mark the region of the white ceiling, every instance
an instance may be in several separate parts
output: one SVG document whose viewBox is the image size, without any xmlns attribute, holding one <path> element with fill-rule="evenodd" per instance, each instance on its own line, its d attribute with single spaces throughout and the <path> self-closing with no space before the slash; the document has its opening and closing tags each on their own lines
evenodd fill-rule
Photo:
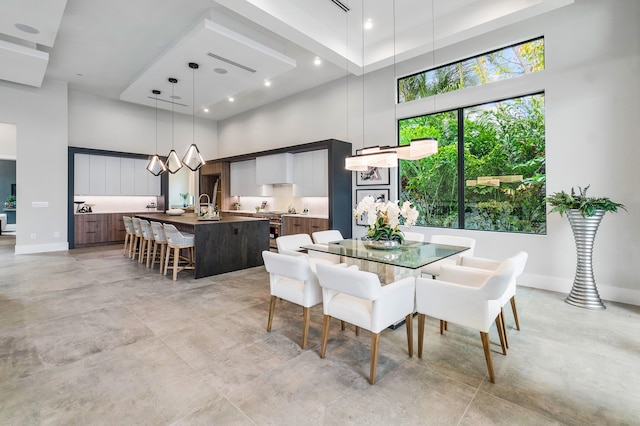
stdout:
<svg viewBox="0 0 640 426">
<path fill-rule="evenodd" d="M 357 75 L 367 72 L 431 51 L 434 41 L 438 48 L 571 4 L 573 0 L 378 0 L 340 0 L 351 9 L 345 12 L 329 0 L 2 0 L 0 12 L 0 79 L 40 87 L 44 76 L 68 81 L 69 89 L 155 107 L 152 90 L 161 90 L 159 107 L 171 110 L 169 76 L 180 80 L 173 88 L 176 96 L 174 110 L 190 114 L 194 105 L 198 116 L 220 120 L 345 76 L 348 71 Z M 255 70 L 251 72 L 209 56 L 210 52 Z M 22 31 L 14 24 L 26 24 L 39 30 L 39 35 Z M 361 22 L 372 19 L 373 29 L 364 31 Z M 188 62 L 197 62 L 201 67 L 194 72 L 188 66 Z M 312 63 L 316 55 L 324 61 L 319 67 Z M 196 95 L 195 106 L 192 102 L 194 78 Z M 225 68 L 226 74 L 215 73 L 215 68 Z M 263 85 L 266 78 L 272 82 L 270 88 Z"/>
</svg>

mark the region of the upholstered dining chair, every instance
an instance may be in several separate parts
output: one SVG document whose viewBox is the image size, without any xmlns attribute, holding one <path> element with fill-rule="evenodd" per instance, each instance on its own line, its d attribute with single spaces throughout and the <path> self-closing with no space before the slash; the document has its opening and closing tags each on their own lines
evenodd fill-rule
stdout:
<svg viewBox="0 0 640 426">
<path fill-rule="evenodd" d="M 378 275 L 372 273 L 350 268 L 343 268 L 333 265 L 317 264 L 317 271 L 319 283 L 322 288 L 324 317 L 322 335 L 321 358 L 325 358 L 330 322 L 331 318 L 336 318 L 371 332 L 370 384 L 375 384 L 378 352 L 380 333 L 389 326 L 404 319 L 406 323 L 408 349 L 409 357 L 413 355 L 412 321 L 414 309 L 415 277 L 409 277 L 381 287 Z"/>
<path fill-rule="evenodd" d="M 131 249 L 133 245 L 133 242 L 135 238 L 135 230 L 133 226 L 132 218 L 128 216 L 123 216 L 123 220 L 125 228 L 124 252 L 125 256 L 131 257 Z"/>
<path fill-rule="evenodd" d="M 132 223 L 135 233 L 133 241 L 133 246 L 132 244 L 129 258 L 134 259 L 140 255 L 140 247 L 142 243 L 143 238 L 142 229 L 140 223 L 140 219 L 135 217 L 132 218 Z"/>
<path fill-rule="evenodd" d="M 409 231 L 405 231 L 403 230 L 402 232 L 404 236 L 404 240 L 407 241 L 414 241 L 423 242 L 425 238 L 424 234 L 416 232 Z"/>
<path fill-rule="evenodd" d="M 268 320 L 267 331 L 271 331 L 276 300 L 280 298 L 303 307 L 303 327 L 301 349 L 306 347 L 309 329 L 310 317 L 310 308 L 322 302 L 322 292 L 315 273 L 312 271 L 308 256 L 292 256 L 279 253 L 275 253 L 265 250 L 262 254 L 266 270 L 269 274 L 271 296 Z"/>
<path fill-rule="evenodd" d="M 325 230 L 323 231 L 312 232 L 312 236 L 313 242 L 317 244 L 324 244 L 335 241 L 339 241 L 344 239 L 340 231 L 338 230 Z"/>
<path fill-rule="evenodd" d="M 520 331 L 520 325 L 518 317 L 515 297 L 516 291 L 516 282 L 518 277 L 523 273 L 528 257 L 527 252 L 521 251 L 515 255 L 516 269 L 513 278 L 501 300 L 501 318 L 505 334 L 505 342 L 508 349 L 508 336 L 506 332 L 506 327 L 504 317 L 504 307 L 507 303 L 511 304 L 512 311 L 514 318 L 516 329 Z M 495 271 L 501 267 L 502 263 L 501 261 L 483 258 L 466 256 L 460 256 L 458 260 L 458 265 L 465 267 L 475 268 L 484 270 Z"/>
<path fill-rule="evenodd" d="M 478 330 L 481 337 L 490 382 L 495 383 L 489 338 L 489 328 L 495 322 L 500 340 L 502 352 L 506 356 L 506 345 L 501 318 L 501 301 L 516 272 L 518 261 L 518 255 L 503 261 L 498 269 L 491 271 L 454 265 L 443 265 L 437 279 L 416 278 L 416 310 L 418 314 L 418 357 L 422 358 L 425 316 L 430 316 L 440 320 L 457 324 Z"/>
<path fill-rule="evenodd" d="M 301 246 L 314 244 L 311 238 L 308 234 L 292 234 L 278 237 L 276 241 L 278 253 L 283 254 L 298 256 L 302 254 L 300 250 Z"/>
<path fill-rule="evenodd" d="M 151 264 L 151 269 L 153 269 L 155 264 L 156 260 L 158 260 L 160 273 L 163 274 L 164 270 L 164 264 L 167 246 L 167 241 L 166 236 L 161 222 L 151 221 L 150 223 L 153 233 L 155 242 L 153 248 Z M 159 254 L 157 251 L 158 247 L 160 247 Z"/>
<path fill-rule="evenodd" d="M 174 225 L 165 223 L 163 227 L 167 241 L 167 251 L 164 264 L 164 274 L 165 276 L 170 268 L 173 273 L 173 281 L 176 281 L 178 272 L 185 270 L 191 270 L 195 269 L 195 237 L 193 234 L 180 232 Z M 181 256 L 180 253 L 184 248 L 187 252 L 187 256 Z M 170 257 L 173 257 L 173 263 L 170 267 Z"/>
<path fill-rule="evenodd" d="M 146 259 L 146 267 L 149 268 L 152 249 L 154 245 L 155 241 L 153 232 L 149 221 L 140 218 L 140 225 L 142 232 L 142 238 L 140 248 L 139 263 L 143 263 Z"/>
<path fill-rule="evenodd" d="M 421 270 L 422 275 L 432 276 L 434 278 L 438 276 L 442 265 L 455 265 L 459 256 L 462 255 L 469 256 L 473 256 L 476 242 L 475 239 L 468 237 L 445 235 L 434 235 L 429 238 L 429 243 L 441 244 L 466 247 L 470 248 L 459 254 L 431 263 L 422 267 Z"/>
</svg>

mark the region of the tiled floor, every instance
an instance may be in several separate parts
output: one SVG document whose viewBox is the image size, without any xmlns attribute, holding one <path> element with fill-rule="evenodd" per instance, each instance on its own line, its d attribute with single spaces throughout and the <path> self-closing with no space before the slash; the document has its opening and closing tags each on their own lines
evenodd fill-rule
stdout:
<svg viewBox="0 0 640 426">
<path fill-rule="evenodd" d="M 12 247 L 0 247 L 0 424 L 107 425 L 192 425 L 343 424 L 530 425 L 553 424 L 589 425 L 640 424 L 640 307 L 608 302 L 606 311 L 581 310 L 564 303 L 562 294 L 525 288 L 517 290 L 522 331 L 515 331 L 510 311 L 506 310 L 511 349 L 506 357 L 500 354 L 495 329 L 491 335 L 497 384 L 489 384 L 479 333 L 454 325 L 441 337 L 435 319 L 428 322 L 424 359 L 407 357 L 405 328 L 382 333 L 376 385 L 368 385 L 370 334 L 364 331 L 357 338 L 350 327 L 344 333 L 334 320 L 325 360 L 319 357 L 322 307 L 313 308 L 308 349 L 300 350 L 302 309 L 283 301 L 277 304 L 272 333 L 265 332 L 269 300 L 268 277 L 261 267 L 198 280 L 181 271 L 177 283 L 121 256 L 120 245 L 58 253 L 14 256 Z"/>
</svg>

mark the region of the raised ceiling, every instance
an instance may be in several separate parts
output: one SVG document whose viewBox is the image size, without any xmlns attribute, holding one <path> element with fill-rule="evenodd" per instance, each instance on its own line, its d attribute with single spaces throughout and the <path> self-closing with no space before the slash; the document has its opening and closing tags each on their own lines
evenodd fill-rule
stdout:
<svg viewBox="0 0 640 426">
<path fill-rule="evenodd" d="M 150 106 L 156 105 L 150 90 L 162 89 L 159 106 L 171 110 L 169 76 L 180 79 L 174 87 L 176 112 L 192 113 L 192 73 L 187 62 L 197 62 L 200 66 L 195 75 L 196 94 L 195 109 L 199 116 L 217 120 L 226 118 L 345 76 L 347 72 L 358 75 L 432 50 L 434 43 L 439 48 L 571 4 L 574 0 L 450 0 L 446 1 L 426 0 L 340 0 L 350 9 L 346 13 L 331 0 L 109 0 L 3 0 L 0 5 L 0 79 L 26 85 L 40 87 L 44 76 L 67 81 L 73 90 Z M 38 34 L 22 31 L 15 24 L 24 24 L 40 30 Z M 369 18 L 374 28 L 364 31 L 362 25 Z M 315 57 L 323 59 L 320 67 L 312 64 Z M 272 82 L 270 88 L 264 85 L 265 80 Z"/>
</svg>

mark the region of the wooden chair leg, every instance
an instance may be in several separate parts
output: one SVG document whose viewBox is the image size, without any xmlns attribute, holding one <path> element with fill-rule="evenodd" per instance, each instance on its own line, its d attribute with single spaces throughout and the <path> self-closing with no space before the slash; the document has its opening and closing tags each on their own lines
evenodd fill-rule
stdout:
<svg viewBox="0 0 640 426">
<path fill-rule="evenodd" d="M 124 247 L 124 251 L 123 255 L 126 256 L 128 251 L 128 242 L 130 238 L 130 236 L 129 234 L 125 234 Z"/>
<path fill-rule="evenodd" d="M 173 272 L 173 281 L 176 281 L 178 272 L 179 264 L 180 249 L 174 246 Z"/>
<path fill-rule="evenodd" d="M 440 334 L 442 335 L 444 331 L 444 326 L 445 322 L 442 320 L 440 320 Z"/>
<path fill-rule="evenodd" d="M 515 294 L 510 300 L 511 305 L 513 314 L 515 320 L 516 328 L 519 332 L 520 328 L 517 311 L 515 298 Z"/>
<path fill-rule="evenodd" d="M 171 252 L 171 247 L 170 247 L 167 245 L 165 258 L 164 263 L 164 271 L 163 275 L 167 275 L 167 273 L 169 265 L 169 260 Z"/>
<path fill-rule="evenodd" d="M 165 268 L 164 262 L 167 250 L 167 244 L 162 242 L 161 246 L 161 250 L 159 262 L 160 270 L 160 274 L 166 273 L 165 272 L 164 266 Z"/>
<path fill-rule="evenodd" d="M 501 312 L 499 316 L 502 327 L 504 338 L 505 345 L 507 349 L 509 348 L 507 332 L 507 330 L 504 317 L 504 312 L 503 308 L 501 308 Z"/>
<path fill-rule="evenodd" d="M 346 324 L 345 321 L 341 321 L 341 329 L 343 332 L 346 328 Z"/>
<path fill-rule="evenodd" d="M 360 335 L 360 328 L 357 326 L 355 326 L 355 335 L 358 336 Z"/>
<path fill-rule="evenodd" d="M 501 313 L 496 318 L 495 322 L 500 340 L 503 355 L 506 355 L 506 342 L 504 330 L 502 327 Z"/>
<path fill-rule="evenodd" d="M 270 332 L 272 327 L 272 323 L 277 297 L 273 295 L 272 294 L 271 298 L 268 318 L 267 331 Z"/>
<path fill-rule="evenodd" d="M 419 313 L 418 314 L 418 358 L 422 358 L 423 341 L 424 337 L 424 332 L 425 314 Z"/>
<path fill-rule="evenodd" d="M 305 349 L 307 342 L 309 328 L 310 320 L 310 313 L 311 311 L 309 307 L 304 307 L 303 310 L 303 329 L 302 344 L 300 348 Z"/>
<path fill-rule="evenodd" d="M 380 337 L 380 333 L 372 333 L 371 340 L 371 350 L 370 373 L 370 383 L 371 385 L 375 384 L 376 372 L 378 353 L 378 349 Z"/>
<path fill-rule="evenodd" d="M 405 320 L 407 334 L 408 350 L 409 356 L 412 357 L 413 355 L 413 315 L 412 313 L 406 316 L 406 322 Z"/>
<path fill-rule="evenodd" d="M 494 379 L 494 375 L 492 362 L 491 355 L 489 339 L 488 333 L 484 332 L 480 332 L 481 337 L 487 365 L 489 375 L 489 379 L 491 383 L 495 383 Z"/>
<path fill-rule="evenodd" d="M 448 321 L 444 321 L 444 330 L 447 331 L 448 331 Z"/>
<path fill-rule="evenodd" d="M 328 315 L 324 315 L 323 323 L 322 338 L 320 357 L 325 358 L 326 349 L 331 317 Z"/>
<path fill-rule="evenodd" d="M 145 249 L 145 240 L 143 239 L 140 240 L 140 245 L 138 253 L 138 263 L 142 263 L 143 254 Z"/>
<path fill-rule="evenodd" d="M 146 267 L 148 268 L 150 267 L 151 257 L 152 246 L 154 246 L 154 244 L 153 240 L 149 240 L 147 243 L 147 254 Z"/>
<path fill-rule="evenodd" d="M 158 243 L 154 241 L 153 245 L 153 249 L 151 257 L 151 266 L 150 264 L 151 269 L 153 269 L 155 265 L 156 261 L 156 257 L 157 251 Z"/>
</svg>

